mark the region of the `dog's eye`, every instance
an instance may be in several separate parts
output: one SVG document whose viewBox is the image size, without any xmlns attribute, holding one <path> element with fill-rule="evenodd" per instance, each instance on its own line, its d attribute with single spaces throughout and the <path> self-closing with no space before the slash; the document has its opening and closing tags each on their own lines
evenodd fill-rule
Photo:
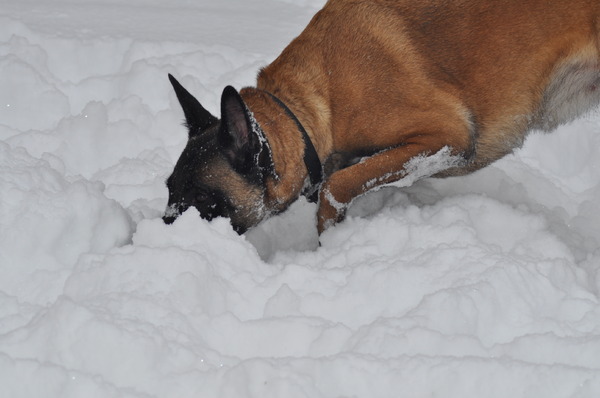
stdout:
<svg viewBox="0 0 600 398">
<path fill-rule="evenodd" d="M 198 203 L 203 203 L 208 201 L 211 197 L 209 193 L 205 191 L 198 191 L 195 198 Z"/>
</svg>

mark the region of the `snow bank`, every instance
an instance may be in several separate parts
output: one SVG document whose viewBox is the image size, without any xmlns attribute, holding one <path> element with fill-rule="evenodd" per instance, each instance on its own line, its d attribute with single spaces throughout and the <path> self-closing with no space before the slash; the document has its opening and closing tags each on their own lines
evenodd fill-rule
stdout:
<svg viewBox="0 0 600 398">
<path fill-rule="evenodd" d="M 271 219 L 241 238 L 234 233 L 226 220 L 202 221 L 193 208 L 168 227 L 159 219 L 168 198 L 164 183 L 186 141 L 181 112 L 166 77 L 171 72 L 215 114 L 222 86 L 252 84 L 257 69 L 272 60 L 289 40 L 297 35 L 323 1 L 173 1 L 167 7 L 157 0 L 94 0 L 72 3 L 10 0 L 0 10 L 0 132 L 0 396 L 5 397 L 432 397 L 599 397 L 600 390 L 600 116 L 598 111 L 550 135 L 531 135 L 523 149 L 481 172 L 462 178 L 420 181 L 408 188 L 388 187 L 360 198 L 350 207 L 348 220 L 323 234 L 319 248 L 315 225 L 315 207 L 302 199 L 283 215 Z"/>
</svg>

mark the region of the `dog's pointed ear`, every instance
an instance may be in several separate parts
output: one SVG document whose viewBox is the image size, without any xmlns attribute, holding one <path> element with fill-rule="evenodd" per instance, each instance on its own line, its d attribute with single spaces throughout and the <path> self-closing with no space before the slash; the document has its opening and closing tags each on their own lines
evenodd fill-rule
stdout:
<svg viewBox="0 0 600 398">
<path fill-rule="evenodd" d="M 232 86 L 227 86 L 223 92 L 221 100 L 221 124 L 219 134 L 219 143 L 223 152 L 234 169 L 241 174 L 263 176 L 267 173 L 274 173 L 272 158 L 270 148 L 261 128 L 237 91 Z"/>
<path fill-rule="evenodd" d="M 179 102 L 183 110 L 190 137 L 200 133 L 219 120 L 205 109 L 194 96 L 193 96 L 169 73 L 169 79 L 177 96 Z"/>
</svg>

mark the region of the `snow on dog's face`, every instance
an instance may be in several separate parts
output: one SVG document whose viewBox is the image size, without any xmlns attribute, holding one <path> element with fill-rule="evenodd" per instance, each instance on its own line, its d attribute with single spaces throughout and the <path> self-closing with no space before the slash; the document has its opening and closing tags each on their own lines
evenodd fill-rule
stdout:
<svg viewBox="0 0 600 398">
<path fill-rule="evenodd" d="M 199 212 L 201 217 L 208 220 L 218 217 L 227 217 L 236 231 L 241 234 L 261 221 L 266 215 L 264 200 L 265 195 L 263 181 L 272 170 L 270 150 L 261 130 L 236 90 L 229 86 L 225 88 L 221 101 L 222 120 L 218 119 L 205 110 L 197 100 L 170 75 L 169 76 L 183 110 L 189 132 L 188 142 L 167 182 L 169 193 L 169 199 L 163 220 L 169 224 L 190 207 L 195 207 Z"/>
</svg>

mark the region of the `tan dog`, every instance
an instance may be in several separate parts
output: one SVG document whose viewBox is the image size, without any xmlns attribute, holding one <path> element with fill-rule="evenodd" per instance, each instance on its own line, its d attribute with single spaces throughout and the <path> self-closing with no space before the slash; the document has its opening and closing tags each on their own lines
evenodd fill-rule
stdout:
<svg viewBox="0 0 600 398">
<path fill-rule="evenodd" d="M 330 0 L 305 29 L 272 64 L 260 71 L 256 88 L 244 88 L 239 93 L 229 86 L 224 90 L 221 105 L 222 121 L 209 114 L 171 75 L 171 80 L 184 111 L 189 129 L 189 141 L 167 184 L 171 195 L 164 222 L 171 222 L 189 206 L 195 206 L 203 218 L 227 216 L 240 234 L 269 215 L 283 211 L 302 194 L 319 189 L 318 212 L 318 232 L 343 219 L 346 209 L 353 199 L 376 187 L 403 179 L 412 179 L 434 173 L 438 176 L 462 175 L 484 167 L 520 146 L 530 129 L 550 130 L 600 103 L 600 0 Z M 418 168 L 423 163 L 429 164 L 425 171 Z"/>
</svg>

